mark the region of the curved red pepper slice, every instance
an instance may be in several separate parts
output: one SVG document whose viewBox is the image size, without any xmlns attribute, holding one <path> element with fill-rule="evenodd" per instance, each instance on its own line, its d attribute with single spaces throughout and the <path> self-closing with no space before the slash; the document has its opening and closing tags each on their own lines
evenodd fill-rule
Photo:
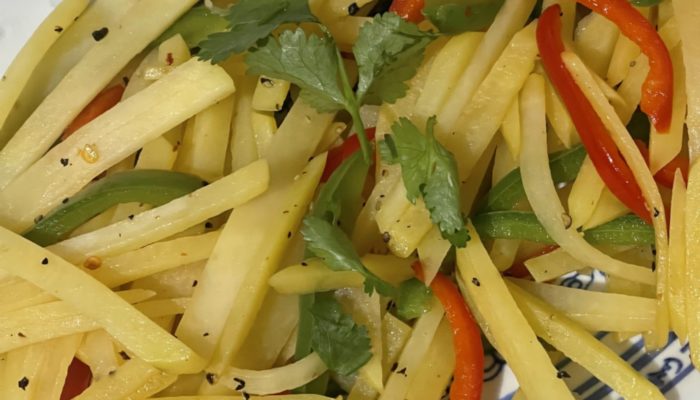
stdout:
<svg viewBox="0 0 700 400">
<path fill-rule="evenodd" d="M 344 161 L 361 148 L 357 135 L 352 135 L 345 140 L 341 145 L 330 150 L 328 152 L 326 164 L 322 175 L 321 182 L 326 182 L 337 168 Z M 374 128 L 367 128 L 366 132 L 368 139 L 370 142 L 374 140 L 376 129 Z"/>
<path fill-rule="evenodd" d="M 650 70 L 642 87 L 641 110 L 648 115 L 658 132 L 667 132 L 670 126 L 673 106 L 673 69 L 671 57 L 667 48 L 656 30 L 648 20 L 626 0 L 576 0 L 581 4 L 595 12 L 602 15 L 617 25 L 621 33 L 638 45 L 644 54 L 648 57 Z"/>
<path fill-rule="evenodd" d="M 679 154 L 655 174 L 654 178 L 657 183 L 669 189 L 673 187 L 676 170 L 680 170 L 685 182 L 688 182 L 689 162 L 689 158 Z M 649 153 L 647 145 L 642 140 L 634 140 L 647 163 L 649 159 Z"/>
<path fill-rule="evenodd" d="M 394 0 L 388 10 L 395 13 L 404 19 L 411 22 L 416 23 L 423 21 L 424 17 L 422 12 L 425 5 L 425 0 Z"/>
<path fill-rule="evenodd" d="M 86 389 L 90 386 L 92 378 L 92 374 L 89 367 L 76 358 L 74 358 L 68 369 L 67 375 L 61 395 L 60 400 L 70 400 L 78 396 Z"/>
<path fill-rule="evenodd" d="M 439 271 L 429 286 L 443 307 L 447 318 L 451 325 L 456 359 L 453 382 L 450 388 L 450 400 L 480 400 L 483 383 L 484 358 L 481 337 L 481 331 L 459 290 L 453 282 Z M 424 281 L 422 266 L 418 261 L 411 265 L 419 280 Z"/>
<path fill-rule="evenodd" d="M 565 104 L 590 158 L 599 174 L 606 185 L 616 197 L 642 219 L 651 223 L 651 216 L 639 187 L 630 168 L 620 154 L 618 149 L 604 124 L 587 98 L 565 66 L 561 54 L 565 50 L 561 37 L 560 7 L 556 4 L 549 7 L 541 14 L 538 24 L 536 33 L 538 46 L 545 71 Z"/>
</svg>

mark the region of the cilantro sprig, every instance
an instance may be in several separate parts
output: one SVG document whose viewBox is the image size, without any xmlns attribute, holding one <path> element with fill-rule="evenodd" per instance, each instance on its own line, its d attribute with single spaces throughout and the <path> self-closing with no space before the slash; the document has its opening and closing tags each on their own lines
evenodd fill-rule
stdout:
<svg viewBox="0 0 700 400">
<path fill-rule="evenodd" d="M 392 126 L 392 135 L 386 135 L 380 146 L 380 152 L 384 160 L 391 164 L 400 164 L 408 199 L 414 203 L 421 195 L 424 201 L 433 221 L 439 228 L 443 237 L 450 241 L 455 247 L 464 247 L 469 239 L 468 232 L 465 227 L 465 221 L 460 211 L 459 188 L 459 182 L 456 162 L 452 154 L 441 145 L 435 138 L 433 132 L 436 121 L 436 117 L 431 117 L 427 122 L 425 135 L 408 119 L 402 118 Z"/>
<path fill-rule="evenodd" d="M 226 60 L 230 55 L 244 52 L 260 40 L 266 38 L 278 27 L 283 24 L 288 23 L 317 22 L 316 18 L 309 9 L 308 0 L 240 0 L 228 9 L 224 17 L 229 23 L 226 31 L 212 34 L 199 44 L 200 50 L 198 54 L 199 58 L 217 63 Z"/>
<path fill-rule="evenodd" d="M 321 36 L 311 35 L 307 37 L 303 30 L 285 31 L 278 38 L 268 37 L 250 50 L 246 60 L 250 73 L 257 74 L 290 81 L 302 89 L 302 98 L 320 112 L 327 112 L 345 109 L 351 116 L 360 141 L 365 162 L 369 163 L 371 156 L 371 146 L 366 136 L 359 109 L 362 104 L 379 104 L 386 102 L 392 103 L 405 95 L 408 89 L 405 82 L 414 76 L 422 60 L 425 48 L 436 37 L 433 33 L 421 31 L 414 25 L 403 20 L 395 14 L 388 13 L 377 17 L 362 26 L 353 51 L 358 65 L 359 79 L 357 91 L 353 90 L 339 50 L 332 37 L 324 29 Z"/>
<path fill-rule="evenodd" d="M 313 328 L 311 332 L 311 347 L 319 356 L 330 370 L 342 375 L 349 375 L 353 373 L 369 361 L 372 356 L 370 339 L 366 327 L 358 325 L 354 322 L 351 316 L 343 312 L 341 306 L 331 293 L 320 293 L 315 296 L 314 302 L 309 311 L 313 322 Z"/>
</svg>

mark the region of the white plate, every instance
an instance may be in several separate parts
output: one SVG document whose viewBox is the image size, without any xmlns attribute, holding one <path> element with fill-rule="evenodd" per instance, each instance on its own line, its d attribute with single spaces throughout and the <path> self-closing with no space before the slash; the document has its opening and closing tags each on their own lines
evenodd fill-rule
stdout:
<svg viewBox="0 0 700 400">
<path fill-rule="evenodd" d="M 624 343 L 616 343 L 612 335 L 598 334 L 601 339 L 650 380 L 659 386 L 668 399 L 687 400 L 700 398 L 700 374 L 695 370 L 690 362 L 687 345 L 683 345 L 673 336 L 666 347 L 658 352 L 650 353 L 644 352 L 642 339 L 638 337 Z M 60 0 L 0 0 L 0 71 L 4 71 L 24 42 L 28 39 L 35 28 Z M 517 383 L 502 359 L 494 352 L 490 352 L 486 357 L 484 400 L 509 400 L 517 388 Z M 609 388 L 566 359 L 556 366 L 571 376 L 565 380 L 577 397 L 585 400 L 620 399 L 621 397 L 611 392 Z M 595 287 L 603 278 L 597 274 L 592 276 L 573 275 L 561 283 L 568 286 L 587 289 Z M 535 400 L 551 400 L 549 399 L 531 399 Z"/>
</svg>

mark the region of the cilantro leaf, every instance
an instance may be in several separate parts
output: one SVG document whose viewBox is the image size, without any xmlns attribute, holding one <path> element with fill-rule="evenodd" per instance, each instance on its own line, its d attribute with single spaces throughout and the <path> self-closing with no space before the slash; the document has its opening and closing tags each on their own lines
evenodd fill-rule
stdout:
<svg viewBox="0 0 700 400">
<path fill-rule="evenodd" d="M 452 154 L 448 151 L 434 138 L 433 129 L 437 120 L 433 117 L 428 120 L 425 135 L 408 119 L 402 118 L 392 126 L 392 135 L 387 135 L 381 144 L 380 152 L 388 163 L 397 163 L 401 165 L 402 175 L 408 198 L 414 204 L 418 196 L 422 196 L 432 220 L 439 228 L 443 237 L 449 240 L 455 247 L 464 247 L 469 238 L 465 225 L 464 219 L 460 211 L 459 182 L 456 162 Z"/>
<path fill-rule="evenodd" d="M 490 26 L 505 0 L 491 0 L 487 1 L 463 0 L 428 0 L 423 11 L 424 15 L 438 28 L 440 32 L 448 34 L 456 34 L 468 31 L 477 31 L 482 30 Z"/>
<path fill-rule="evenodd" d="M 378 293 L 387 296 L 394 297 L 396 289 L 366 269 L 354 248 L 352 243 L 341 229 L 324 219 L 310 215 L 304 219 L 301 231 L 309 251 L 322 259 L 329 268 L 335 271 L 356 271 L 365 277 L 364 290 L 370 294 L 376 289 Z"/>
<path fill-rule="evenodd" d="M 339 303 L 331 293 L 318 293 L 310 310 L 313 321 L 313 328 L 311 334 L 311 346 L 330 370 L 342 375 L 349 375 L 355 372 L 370 360 L 372 356 L 370 339 L 366 327 L 356 325 L 350 316 L 344 313 Z"/>
<path fill-rule="evenodd" d="M 158 46 L 166 40 L 179 33 L 190 48 L 196 47 L 210 35 L 224 31 L 227 27 L 228 23 L 225 18 L 207 7 L 203 5 L 194 7 L 181 17 L 155 40 L 150 44 L 151 48 Z"/>
<path fill-rule="evenodd" d="M 386 13 L 374 17 L 373 21 L 365 24 L 361 27 L 358 39 L 353 50 L 358 65 L 359 75 L 357 97 L 360 103 L 375 104 L 380 104 L 384 102 L 393 103 L 406 94 L 408 87 L 404 82 L 410 80 L 415 74 L 422 61 L 425 48 L 436 36 L 429 32 L 422 31 L 414 24 L 405 21 L 394 13 Z"/>
<path fill-rule="evenodd" d="M 347 100 L 338 80 L 340 70 L 336 54 L 337 48 L 332 38 L 326 34 L 321 37 L 314 35 L 307 36 L 301 28 L 294 31 L 284 31 L 277 39 L 270 37 L 251 50 L 246 59 L 250 74 L 263 75 L 292 82 L 302 89 L 301 98 L 320 112 L 331 112 L 346 108 Z"/>
<path fill-rule="evenodd" d="M 412 278 L 402 283 L 399 288 L 399 293 L 396 300 L 397 308 L 397 314 L 401 319 L 409 320 L 417 318 L 426 312 L 430 310 L 430 303 L 432 296 L 432 291 L 419 280 Z"/>
<path fill-rule="evenodd" d="M 285 23 L 315 22 L 316 19 L 311 12 L 308 5 L 308 0 L 240 0 L 228 9 L 228 13 L 225 17 L 229 24 L 227 31 L 212 34 L 204 41 L 200 43 L 199 59 L 210 60 L 215 63 L 225 60 L 232 54 L 243 53 L 262 39 L 267 37 L 279 26 Z"/>
<path fill-rule="evenodd" d="M 359 211 L 361 202 L 361 195 L 369 167 L 363 160 L 361 152 L 356 152 L 341 163 L 322 187 L 314 204 L 312 215 L 325 219 L 333 225 L 338 225 L 348 234 L 352 234 L 351 229 Z"/>
</svg>

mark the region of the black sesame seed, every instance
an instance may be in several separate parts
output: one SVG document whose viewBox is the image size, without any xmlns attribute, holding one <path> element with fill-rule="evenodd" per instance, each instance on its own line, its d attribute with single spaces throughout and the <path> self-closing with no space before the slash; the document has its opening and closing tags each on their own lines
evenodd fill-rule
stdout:
<svg viewBox="0 0 700 400">
<path fill-rule="evenodd" d="M 235 377 L 233 379 L 237 384 L 236 388 L 234 389 L 237 391 L 241 391 L 245 388 L 246 384 L 246 382 L 242 379 Z"/>
<path fill-rule="evenodd" d="M 41 262 L 42 265 L 48 265 L 49 263 L 48 257 L 47 259 L 45 256 Z"/>
<path fill-rule="evenodd" d="M 357 4 L 358 3 L 353 3 L 348 6 L 348 14 L 352 16 L 356 15 L 359 12 L 360 8 Z"/>
<path fill-rule="evenodd" d="M 107 36 L 109 32 L 109 30 L 106 26 L 102 28 L 92 32 L 92 36 L 94 40 L 99 42 Z"/>
<path fill-rule="evenodd" d="M 567 372 L 562 370 L 557 372 L 557 378 L 561 379 L 564 378 L 570 378 L 570 374 Z"/>
<path fill-rule="evenodd" d="M 119 354 L 122 359 L 126 361 L 130 360 L 131 359 L 129 355 L 124 351 L 120 351 Z"/>
<path fill-rule="evenodd" d="M 211 373 L 206 373 L 205 377 L 207 381 L 210 385 L 214 385 L 216 383 L 217 377 L 215 374 Z"/>
<path fill-rule="evenodd" d="M 288 239 L 292 237 L 292 233 L 290 230 L 287 234 L 287 237 Z"/>
<path fill-rule="evenodd" d="M 198 284 L 198 280 L 194 280 L 192 284 L 192 287 L 196 287 Z"/>
<path fill-rule="evenodd" d="M 24 377 L 18 381 L 18 387 L 24 391 L 29 384 L 29 380 L 26 376 Z"/>
<path fill-rule="evenodd" d="M 481 284 L 480 283 L 479 279 L 475 277 L 473 277 L 472 280 L 472 282 L 475 286 L 480 287 Z"/>
<path fill-rule="evenodd" d="M 56 27 L 55 25 L 54 31 L 58 33 L 60 33 L 65 29 L 62 27 L 57 25 Z"/>
</svg>

